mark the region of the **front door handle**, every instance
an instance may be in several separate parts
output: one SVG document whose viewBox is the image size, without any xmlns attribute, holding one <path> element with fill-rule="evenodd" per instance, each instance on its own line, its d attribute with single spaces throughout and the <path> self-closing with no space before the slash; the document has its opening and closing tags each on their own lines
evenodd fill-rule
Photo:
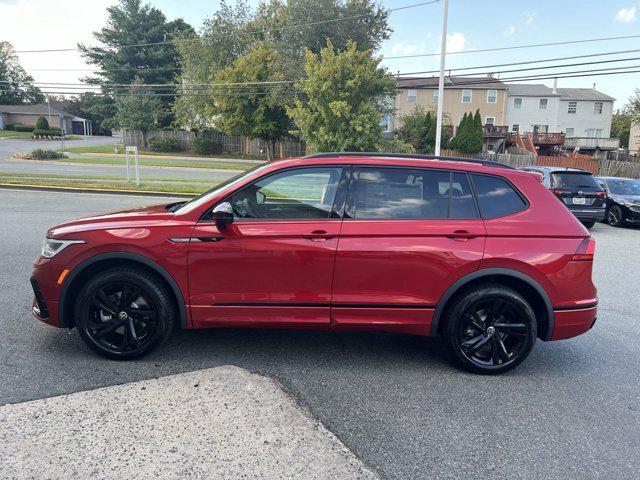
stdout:
<svg viewBox="0 0 640 480">
<path fill-rule="evenodd" d="M 330 235 L 327 231 L 323 230 L 314 230 L 307 235 L 303 235 L 305 239 L 309 239 L 313 241 L 325 241 L 334 237 L 334 235 Z"/>
<path fill-rule="evenodd" d="M 450 238 L 457 241 L 466 241 L 473 238 L 477 236 L 469 232 L 468 230 L 460 229 L 461 230 L 456 230 L 450 234 L 447 234 L 446 237 Z"/>
</svg>

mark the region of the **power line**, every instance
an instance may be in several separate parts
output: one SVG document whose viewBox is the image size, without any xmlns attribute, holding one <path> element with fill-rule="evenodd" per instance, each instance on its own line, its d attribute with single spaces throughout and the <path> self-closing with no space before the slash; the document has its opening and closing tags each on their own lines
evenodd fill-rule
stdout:
<svg viewBox="0 0 640 480">
<path fill-rule="evenodd" d="M 263 33 L 266 31 L 278 31 L 297 28 L 319 25 L 344 21 L 371 16 L 373 14 L 366 13 L 319 21 L 292 25 L 288 25 L 271 29 L 264 28 L 264 29 L 245 32 L 239 32 L 244 35 L 249 35 Z M 113 49 L 134 48 L 152 46 L 157 46 L 177 43 L 185 43 L 199 41 L 200 37 L 196 39 L 178 39 L 167 41 L 121 45 L 113 47 L 101 47 L 105 49 Z M 402 10 L 439 3 L 441 0 L 431 0 L 429 1 L 393 8 L 386 10 L 390 13 Z M 36 53 L 80 51 L 78 47 L 73 48 L 49 49 L 15 51 L 15 53 Z"/>
<path fill-rule="evenodd" d="M 531 48 L 550 46 L 587 43 L 592 42 L 640 38 L 640 35 L 628 35 L 630 36 L 605 37 L 568 41 L 543 43 L 512 46 L 481 49 L 456 51 L 454 52 L 447 52 L 446 55 L 450 55 L 472 53 L 477 53 L 497 51 Z M 430 54 L 419 54 L 395 56 L 382 56 L 385 60 L 394 59 L 428 57 L 439 56 L 439 53 L 432 53 Z"/>
</svg>

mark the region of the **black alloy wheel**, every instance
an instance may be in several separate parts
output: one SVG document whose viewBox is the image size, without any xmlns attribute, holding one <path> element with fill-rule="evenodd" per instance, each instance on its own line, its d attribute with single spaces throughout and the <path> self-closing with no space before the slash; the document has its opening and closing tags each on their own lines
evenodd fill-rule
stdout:
<svg viewBox="0 0 640 480">
<path fill-rule="evenodd" d="M 619 227 L 624 224 L 624 218 L 622 210 L 619 206 L 615 205 L 611 206 L 607 213 L 607 223 L 612 226 Z"/>
<path fill-rule="evenodd" d="M 167 338 L 171 332 L 175 316 L 175 310 L 172 298 L 164 285 L 159 279 L 147 272 L 133 269 L 112 269 L 92 278 L 81 291 L 76 307 L 76 324 L 83 340 L 93 349 L 110 358 L 134 358 L 143 355 Z"/>
<path fill-rule="evenodd" d="M 478 373 L 501 373 L 515 367 L 527 357 L 535 342 L 537 326 L 534 313 L 527 301 L 516 291 L 501 285 L 486 285 L 465 294 L 449 314 L 447 324 L 447 340 L 451 349 L 459 362 L 465 369 Z"/>
</svg>

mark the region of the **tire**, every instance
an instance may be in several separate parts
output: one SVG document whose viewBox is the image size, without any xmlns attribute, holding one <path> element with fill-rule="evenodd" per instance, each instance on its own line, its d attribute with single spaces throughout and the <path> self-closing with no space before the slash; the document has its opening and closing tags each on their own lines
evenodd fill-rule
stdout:
<svg viewBox="0 0 640 480">
<path fill-rule="evenodd" d="M 91 348 L 105 357 L 113 359 L 132 359 L 140 357 L 148 353 L 168 339 L 177 323 L 177 306 L 172 294 L 162 280 L 152 273 L 141 269 L 130 267 L 118 267 L 103 271 L 88 280 L 77 297 L 74 310 L 76 326 L 83 341 Z"/>
<path fill-rule="evenodd" d="M 581 223 L 588 229 L 592 229 L 595 224 L 595 221 L 585 221 Z"/>
<path fill-rule="evenodd" d="M 523 296 L 514 290 L 501 284 L 485 283 L 465 292 L 459 296 L 448 310 L 445 321 L 444 339 L 456 363 L 467 371 L 482 374 L 500 374 L 512 369 L 524 361 L 531 351 L 535 343 L 537 335 L 537 322 L 533 309 Z"/>
<path fill-rule="evenodd" d="M 608 209 L 606 216 L 607 223 L 612 226 L 616 227 L 620 227 L 625 224 L 624 215 L 622 210 L 618 205 L 614 205 Z"/>
</svg>

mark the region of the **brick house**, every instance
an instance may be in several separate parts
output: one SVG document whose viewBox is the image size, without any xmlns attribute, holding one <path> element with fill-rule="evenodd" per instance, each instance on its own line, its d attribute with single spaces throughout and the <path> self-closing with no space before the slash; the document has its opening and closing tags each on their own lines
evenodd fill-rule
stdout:
<svg viewBox="0 0 640 480">
<path fill-rule="evenodd" d="M 66 134 L 92 135 L 92 130 L 91 121 L 74 115 L 64 111 L 58 108 L 45 103 L 31 105 L 0 105 L 0 129 L 5 129 L 7 125 L 11 124 L 34 125 L 40 116 L 44 116 L 51 127 L 56 128 L 63 126 Z"/>
</svg>

